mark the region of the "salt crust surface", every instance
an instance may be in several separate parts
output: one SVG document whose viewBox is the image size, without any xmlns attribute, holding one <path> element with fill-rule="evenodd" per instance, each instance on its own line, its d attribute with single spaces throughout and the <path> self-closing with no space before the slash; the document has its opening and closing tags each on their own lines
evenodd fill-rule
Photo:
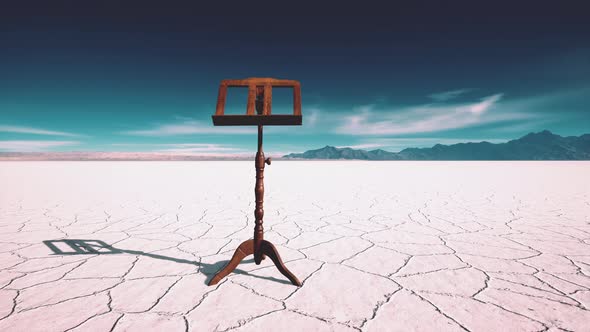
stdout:
<svg viewBox="0 0 590 332">
<path fill-rule="evenodd" d="M 268 259 L 256 266 L 250 256 L 215 287 L 205 284 L 230 258 L 239 243 L 252 237 L 254 221 L 254 162 L 0 162 L 0 331 L 397 331 L 496 331 L 589 330 L 590 314 L 590 162 L 430 162 L 278 161 L 265 169 L 265 238 L 275 244 L 288 268 L 304 282 L 300 289 L 288 283 Z M 99 240 L 117 250 L 115 254 L 55 254 L 43 241 L 52 241 L 63 251 L 69 249 L 62 239 Z"/>
</svg>

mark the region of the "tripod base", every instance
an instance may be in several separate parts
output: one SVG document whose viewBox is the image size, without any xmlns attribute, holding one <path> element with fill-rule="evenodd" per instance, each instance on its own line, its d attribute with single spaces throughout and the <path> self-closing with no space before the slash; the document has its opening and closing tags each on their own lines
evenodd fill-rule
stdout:
<svg viewBox="0 0 590 332">
<path fill-rule="evenodd" d="M 241 243 L 234 253 L 234 254 L 229 263 L 210 280 L 208 284 L 209 286 L 217 284 L 222 279 L 234 270 L 243 259 L 248 256 L 254 254 L 254 240 L 250 239 Z M 301 286 L 301 283 L 294 274 L 287 269 L 281 259 L 275 246 L 271 243 L 263 239 L 260 244 L 260 249 L 262 257 L 267 256 L 271 259 L 279 271 L 290 280 L 293 285 Z"/>
</svg>

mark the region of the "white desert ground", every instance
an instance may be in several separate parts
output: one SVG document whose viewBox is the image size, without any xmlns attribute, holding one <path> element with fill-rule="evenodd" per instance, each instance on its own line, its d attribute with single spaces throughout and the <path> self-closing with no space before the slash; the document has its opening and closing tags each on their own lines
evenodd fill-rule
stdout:
<svg viewBox="0 0 590 332">
<path fill-rule="evenodd" d="M 590 162 L 428 162 L 276 161 L 265 169 L 265 238 L 275 244 L 287 266 L 303 283 L 302 288 L 291 285 L 268 258 L 257 267 L 250 256 L 215 287 L 205 284 L 228 261 L 239 244 L 253 236 L 255 171 L 253 161 L 142 162 L 1 162 L 0 170 L 0 331 L 414 331 L 590 331 Z M 103 253 L 89 253 L 83 246 L 71 247 L 64 240 L 80 240 Z"/>
</svg>

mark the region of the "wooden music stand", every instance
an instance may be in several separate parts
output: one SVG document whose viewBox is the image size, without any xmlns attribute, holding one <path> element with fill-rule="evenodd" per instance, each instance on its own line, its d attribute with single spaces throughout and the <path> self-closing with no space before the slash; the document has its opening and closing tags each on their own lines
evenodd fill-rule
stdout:
<svg viewBox="0 0 590 332">
<path fill-rule="evenodd" d="M 284 80 L 269 78 L 248 78 L 239 80 L 222 80 L 219 90 L 216 112 L 212 117 L 214 126 L 225 126 L 254 125 L 258 126 L 258 146 L 255 161 L 256 174 L 255 197 L 255 217 L 254 238 L 242 242 L 237 248 L 228 264 L 222 269 L 209 281 L 208 285 L 214 285 L 234 270 L 241 261 L 253 253 L 255 262 L 258 266 L 266 256 L 270 257 L 278 270 L 296 286 L 301 286 L 299 279 L 286 268 L 276 248 L 271 242 L 264 240 L 263 235 L 263 204 L 264 186 L 263 179 L 265 164 L 271 165 L 270 157 L 265 159 L 263 151 L 263 125 L 302 125 L 300 82 L 292 80 Z M 247 115 L 224 115 L 224 109 L 227 91 L 227 87 L 248 87 Z M 293 114 L 271 114 L 272 86 L 279 87 L 292 87 L 294 100 Z"/>
</svg>

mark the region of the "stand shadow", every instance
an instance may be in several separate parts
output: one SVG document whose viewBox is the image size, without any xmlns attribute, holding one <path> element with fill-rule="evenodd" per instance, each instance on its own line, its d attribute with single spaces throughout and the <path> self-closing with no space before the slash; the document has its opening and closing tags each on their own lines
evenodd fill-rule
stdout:
<svg viewBox="0 0 590 332">
<path fill-rule="evenodd" d="M 42 242 L 56 255 L 97 255 L 126 254 L 139 255 L 157 259 L 167 260 L 183 264 L 190 264 L 200 267 L 199 271 L 207 276 L 204 284 L 208 284 L 209 280 L 214 277 L 217 272 L 229 262 L 229 260 L 220 261 L 214 264 L 207 264 L 190 260 L 182 259 L 135 250 L 116 248 L 100 240 L 70 239 L 64 239 L 62 240 L 46 240 Z M 292 284 L 288 281 L 271 277 L 259 276 L 237 268 L 233 272 L 258 278 L 286 284 Z M 242 263 L 249 263 L 254 262 L 254 258 L 242 261 Z"/>
</svg>

